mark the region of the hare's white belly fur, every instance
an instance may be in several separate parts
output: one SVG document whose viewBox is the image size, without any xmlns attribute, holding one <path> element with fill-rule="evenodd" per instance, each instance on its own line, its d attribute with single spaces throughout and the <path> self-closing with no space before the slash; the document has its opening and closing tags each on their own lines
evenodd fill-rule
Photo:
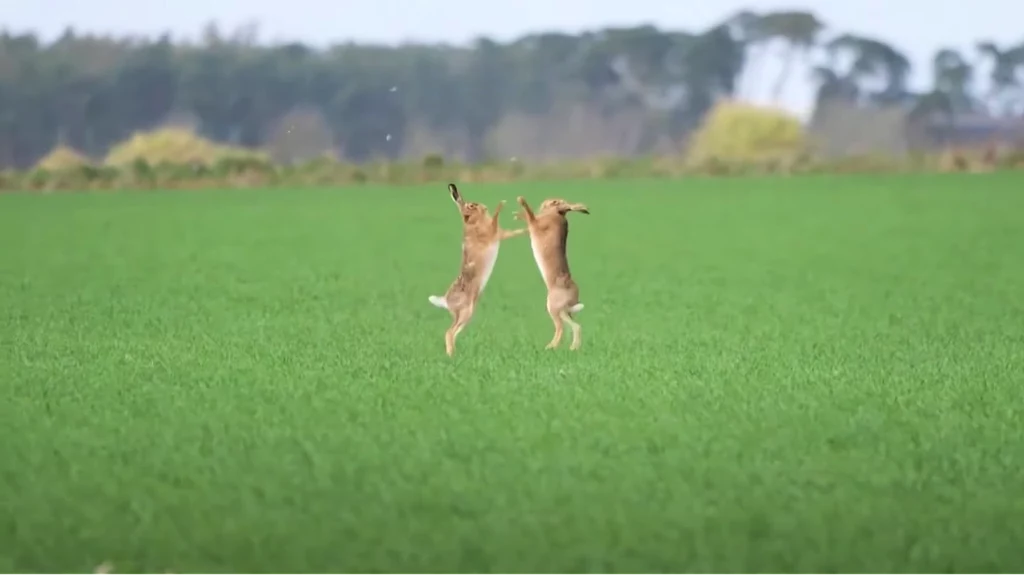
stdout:
<svg viewBox="0 0 1024 575">
<path fill-rule="evenodd" d="M 546 285 L 549 284 L 548 272 L 544 264 L 539 247 L 531 238 L 531 247 L 535 261 Z"/>
<path fill-rule="evenodd" d="M 483 268 L 480 286 L 480 291 L 482 292 L 492 274 L 498 257 L 500 242 L 496 242 L 489 246 L 483 256 Z"/>
</svg>

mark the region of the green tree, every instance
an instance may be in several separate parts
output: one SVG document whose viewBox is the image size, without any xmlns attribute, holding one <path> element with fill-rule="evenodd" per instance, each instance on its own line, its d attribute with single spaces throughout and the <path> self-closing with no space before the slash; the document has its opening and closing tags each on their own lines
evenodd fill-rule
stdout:
<svg viewBox="0 0 1024 575">
<path fill-rule="evenodd" d="M 1024 42 L 1018 46 L 1002 47 L 992 41 L 982 41 L 977 44 L 977 50 L 984 59 L 988 59 L 991 67 L 989 91 L 984 96 L 989 105 L 992 112 L 1005 115 L 1013 115 L 1024 113 L 1024 89 L 1019 75 L 1024 66 Z"/>
<path fill-rule="evenodd" d="M 973 111 L 978 107 L 978 102 L 972 92 L 972 85 L 974 78 L 974 67 L 959 52 L 951 48 L 939 49 L 933 58 L 932 66 L 933 84 L 933 91 L 945 95 L 949 102 L 948 106 L 953 113 L 965 113 Z"/>
<path fill-rule="evenodd" d="M 781 41 L 786 47 L 783 59 L 783 65 L 772 89 L 772 97 L 775 102 L 779 102 L 795 63 L 799 60 L 807 63 L 811 52 L 818 44 L 818 37 L 824 29 L 825 24 L 812 13 L 804 11 L 779 11 L 763 14 L 752 22 L 756 42 Z"/>
<path fill-rule="evenodd" d="M 824 45 L 830 62 L 816 70 L 820 85 L 819 95 L 835 95 L 878 104 L 886 104 L 906 101 L 913 96 L 907 89 L 907 81 L 911 68 L 908 58 L 896 48 L 880 40 L 852 34 L 841 34 Z"/>
</svg>

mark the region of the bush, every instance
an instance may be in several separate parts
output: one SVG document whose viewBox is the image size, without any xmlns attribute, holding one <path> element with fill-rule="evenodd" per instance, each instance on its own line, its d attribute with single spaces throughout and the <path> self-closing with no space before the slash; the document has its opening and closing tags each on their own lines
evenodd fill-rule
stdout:
<svg viewBox="0 0 1024 575">
<path fill-rule="evenodd" d="M 69 170 L 93 164 L 86 156 L 65 145 L 58 145 L 45 156 L 36 164 L 36 168 L 51 171 Z"/>
<path fill-rule="evenodd" d="M 443 168 L 445 163 L 443 155 L 437 154 L 428 154 L 423 159 L 423 166 L 425 170 L 439 170 Z"/>
<path fill-rule="evenodd" d="M 730 171 L 728 167 L 742 165 L 751 166 L 762 163 L 788 162 L 806 152 L 808 146 L 806 134 L 800 121 L 782 110 L 729 101 L 718 103 L 706 116 L 703 123 L 693 136 L 688 149 L 688 159 L 694 166 L 704 166 L 711 173 Z"/>
<path fill-rule="evenodd" d="M 26 179 L 29 189 L 34 190 L 43 190 L 50 189 L 50 185 L 53 179 L 53 173 L 45 168 L 36 168 L 28 173 Z"/>
<path fill-rule="evenodd" d="M 897 157 L 865 155 L 830 158 L 815 157 L 804 146 L 803 133 L 795 119 L 773 110 L 729 103 L 718 106 L 694 138 L 691 154 L 685 158 L 671 154 L 651 157 L 575 159 L 557 163 L 531 164 L 515 159 L 470 165 L 435 155 L 405 162 L 380 160 L 359 165 L 342 162 L 328 154 L 295 164 L 275 165 L 259 152 L 215 144 L 184 130 L 164 130 L 138 135 L 111 151 L 107 164 L 96 165 L 74 150 L 58 146 L 32 170 L 0 172 L 0 191 L 38 190 L 250 188 L 281 185 L 290 187 L 422 183 L 535 181 L 672 177 L 688 175 L 729 176 L 764 174 L 862 173 L 1008 170 L 1024 168 L 1024 149 L 962 148 Z"/>
<path fill-rule="evenodd" d="M 144 160 L 150 167 L 162 164 L 204 164 L 211 165 L 225 159 L 257 159 L 269 163 L 267 155 L 259 151 L 219 144 L 203 138 L 185 128 L 169 127 L 147 132 L 137 132 L 128 140 L 113 147 L 104 161 L 107 165 L 128 166 L 139 160 Z"/>
</svg>

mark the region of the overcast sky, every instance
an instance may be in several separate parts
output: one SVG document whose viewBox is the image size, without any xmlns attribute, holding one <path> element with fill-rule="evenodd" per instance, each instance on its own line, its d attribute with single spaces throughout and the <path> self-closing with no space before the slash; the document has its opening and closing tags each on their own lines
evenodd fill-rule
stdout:
<svg viewBox="0 0 1024 575">
<path fill-rule="evenodd" d="M 929 59 L 939 45 L 971 51 L 975 41 L 981 37 L 1003 43 L 1024 41 L 1024 4 L 1008 0 L 807 0 L 794 4 L 769 0 L 690 2 L 663 0 L 526 0 L 494 5 L 476 0 L 236 0 L 181 0 L 154 2 L 131 0 L 40 0 L 28 1 L 4 0 L 0 26 L 13 31 L 33 30 L 50 40 L 69 25 L 80 31 L 153 35 L 169 31 L 175 36 L 196 36 L 205 24 L 215 20 L 223 29 L 254 21 L 258 23 L 262 40 L 296 40 L 320 45 L 349 40 L 396 42 L 404 40 L 466 42 L 479 35 L 505 40 L 530 32 L 557 30 L 573 32 L 603 27 L 653 24 L 661 28 L 699 30 L 743 8 L 761 11 L 784 8 L 811 9 L 834 29 L 875 36 L 900 46 L 915 64 L 914 86 L 922 87 L 928 83 Z M 806 71 L 796 72 L 782 104 L 797 112 L 806 113 L 811 93 Z M 769 89 L 776 62 L 760 71 L 757 79 L 745 79 L 745 97 L 763 101 Z"/>
</svg>

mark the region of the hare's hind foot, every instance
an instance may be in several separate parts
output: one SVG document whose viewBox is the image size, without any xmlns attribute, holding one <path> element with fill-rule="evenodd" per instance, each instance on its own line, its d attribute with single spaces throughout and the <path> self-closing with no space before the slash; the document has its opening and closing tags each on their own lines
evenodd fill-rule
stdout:
<svg viewBox="0 0 1024 575">
<path fill-rule="evenodd" d="M 555 331 L 552 339 L 545 349 L 556 349 L 560 343 L 563 336 L 563 319 L 562 315 L 565 312 L 559 313 L 548 312 L 553 322 Z"/>
<path fill-rule="evenodd" d="M 573 319 L 571 314 L 580 309 L 582 309 L 582 304 L 577 304 L 569 308 L 569 311 L 562 311 L 560 314 L 560 318 L 569 325 L 572 332 L 572 341 L 569 349 L 574 351 L 580 349 L 581 345 L 581 326 Z"/>
</svg>

